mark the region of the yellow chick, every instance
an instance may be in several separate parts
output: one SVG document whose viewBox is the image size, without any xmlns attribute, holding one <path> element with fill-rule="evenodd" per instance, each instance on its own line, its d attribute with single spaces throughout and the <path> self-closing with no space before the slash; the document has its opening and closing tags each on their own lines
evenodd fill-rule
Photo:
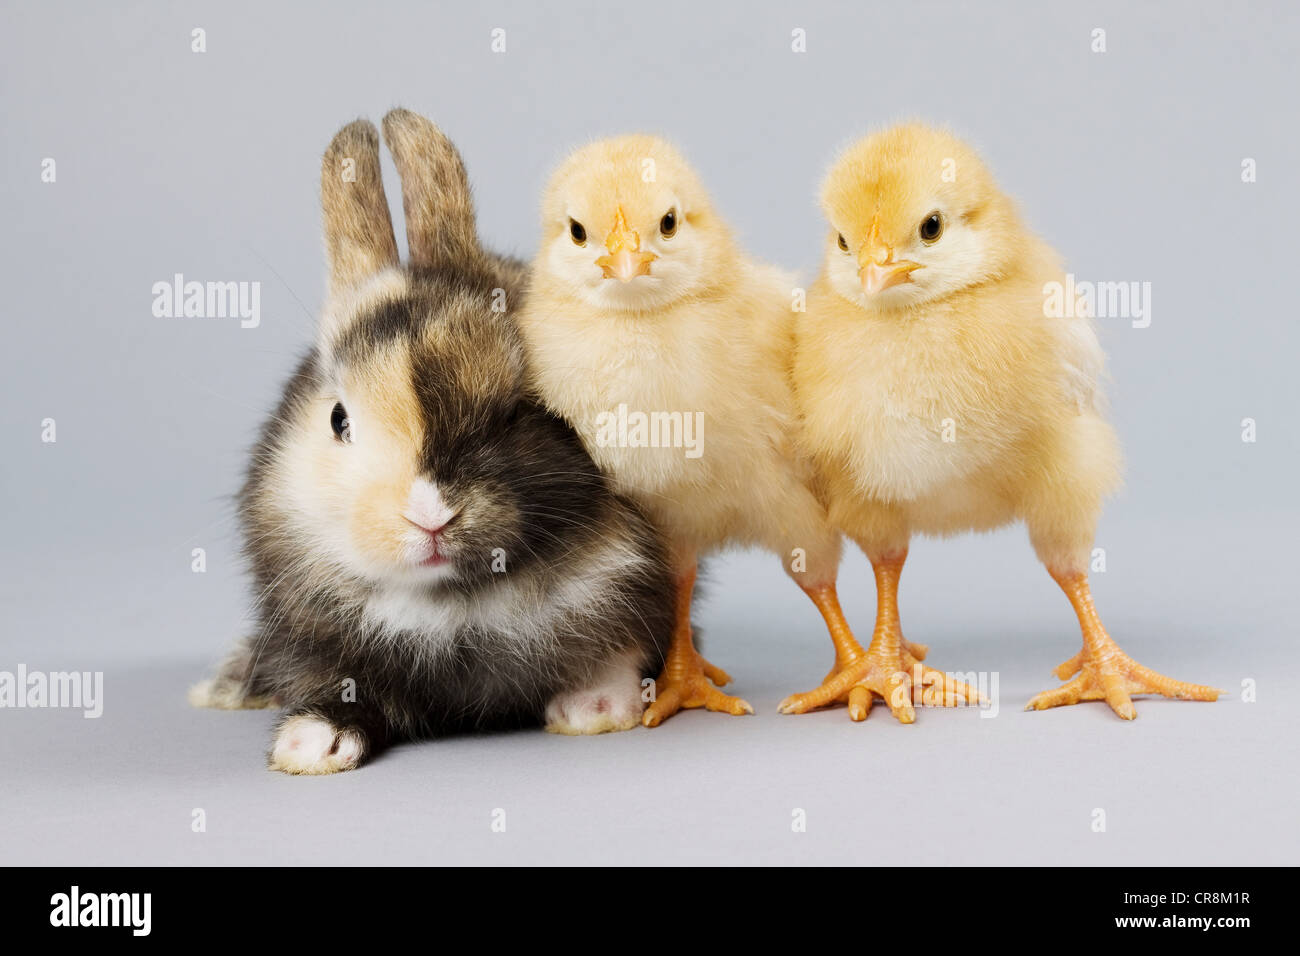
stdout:
<svg viewBox="0 0 1300 956">
<path fill-rule="evenodd" d="M 780 271 L 746 260 L 689 166 L 667 142 L 648 136 L 630 136 L 590 144 L 571 155 L 555 173 L 544 196 L 542 236 L 520 322 L 531 352 L 535 385 L 549 407 L 576 426 L 591 454 L 622 490 L 637 499 L 667 536 L 680 583 L 675 636 L 643 723 L 653 727 L 682 708 L 704 707 L 733 714 L 753 713 L 747 702 L 718 691 L 731 677 L 702 657 L 693 646 L 690 612 L 697 559 L 726 545 L 756 545 L 772 550 L 818 608 L 836 642 L 854 641 L 838 605 L 835 587 L 841 540 L 810 487 L 811 467 L 795 455 L 796 419 L 788 369 L 793 346 L 792 279 Z"/>
<path fill-rule="evenodd" d="M 842 699 L 885 697 L 898 718 L 910 722 L 913 711 L 897 688 L 911 683 L 896 609 L 898 580 L 913 534 L 948 535 L 1024 521 L 1037 556 L 1069 598 L 1082 628 L 1083 650 L 1055 670 L 1063 685 L 1032 698 L 1028 710 L 1103 698 L 1122 719 L 1137 716 L 1130 695 L 1146 693 L 1213 701 L 1221 691 L 1169 679 L 1134 662 L 1108 637 L 1090 597 L 1087 568 L 1102 501 L 1119 483 L 1120 457 L 1116 436 L 1099 409 L 1098 379 L 1104 359 L 1090 319 L 1048 317 L 1046 284 L 1064 280 L 1056 253 L 1027 229 L 978 156 L 952 135 L 920 125 L 905 125 L 864 139 L 840 155 L 825 180 L 821 201 L 829 223 L 823 272 L 809 294 L 808 311 L 797 331 L 794 383 L 804 425 L 803 440 L 822 477 L 831 520 L 867 553 L 875 573 L 879 606 L 872 641 L 816 690 L 786 699 L 781 709 L 798 713 Z"/>
</svg>

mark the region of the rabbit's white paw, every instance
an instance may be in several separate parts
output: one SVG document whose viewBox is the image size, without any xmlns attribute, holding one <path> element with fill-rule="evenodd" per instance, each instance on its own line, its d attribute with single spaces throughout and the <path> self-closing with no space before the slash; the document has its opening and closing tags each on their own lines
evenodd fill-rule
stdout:
<svg viewBox="0 0 1300 956">
<path fill-rule="evenodd" d="M 584 735 L 626 730 L 639 725 L 644 707 L 640 677 L 640 668 L 625 660 L 611 667 L 590 686 L 577 691 L 562 693 L 553 698 L 547 707 L 545 728 L 548 732 L 572 735 Z"/>
<path fill-rule="evenodd" d="M 278 730 L 269 758 L 269 768 L 292 774 L 327 774 L 353 769 L 358 765 L 365 751 L 365 741 L 357 731 L 337 731 L 329 721 L 319 717 L 302 715 L 287 719 Z"/>
</svg>

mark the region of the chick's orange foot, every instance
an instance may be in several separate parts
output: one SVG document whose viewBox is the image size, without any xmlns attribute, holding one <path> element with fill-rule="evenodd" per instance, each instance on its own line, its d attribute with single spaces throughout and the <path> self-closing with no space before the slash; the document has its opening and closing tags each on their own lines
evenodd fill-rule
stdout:
<svg viewBox="0 0 1300 956">
<path fill-rule="evenodd" d="M 915 721 L 914 703 L 929 706 L 958 706 L 985 702 L 983 696 L 973 688 L 921 663 L 928 652 L 927 646 L 902 640 L 894 646 L 877 636 L 868 650 L 847 660 L 839 661 L 824 683 L 813 691 L 789 696 L 777 707 L 781 713 L 797 714 L 834 704 L 847 704 L 850 720 L 865 720 L 875 699 L 882 699 L 900 722 L 907 724 Z"/>
<path fill-rule="evenodd" d="M 1092 700 L 1104 700 L 1121 719 L 1132 720 L 1138 715 L 1130 697 L 1136 694 L 1158 694 L 1169 698 L 1208 701 L 1215 701 L 1223 692 L 1215 688 L 1173 680 L 1142 666 L 1125 654 L 1107 633 L 1095 608 L 1086 575 L 1080 571 L 1060 570 L 1049 568 L 1049 572 L 1068 597 L 1076 613 L 1082 630 L 1083 646 L 1080 652 L 1056 668 L 1056 676 L 1066 682 L 1061 687 L 1038 694 L 1026 706 L 1025 710 L 1040 710 Z"/>
<path fill-rule="evenodd" d="M 680 710 L 699 708 L 736 715 L 753 714 L 753 707 L 743 699 L 726 694 L 716 688 L 730 684 L 732 677 L 692 649 L 687 660 L 670 660 L 655 683 L 655 699 L 647 706 L 641 721 L 646 727 L 655 727 Z"/>
<path fill-rule="evenodd" d="M 1040 710 L 1092 700 L 1105 700 L 1118 716 L 1127 721 L 1138 716 L 1130 696 L 1141 694 L 1157 694 L 1169 698 L 1215 702 L 1222 692 L 1216 688 L 1173 680 L 1143 666 L 1130 658 L 1107 636 L 1093 637 L 1094 646 L 1081 652 L 1055 669 L 1056 676 L 1067 682 L 1058 688 L 1040 693 L 1029 701 L 1025 710 Z"/>
</svg>

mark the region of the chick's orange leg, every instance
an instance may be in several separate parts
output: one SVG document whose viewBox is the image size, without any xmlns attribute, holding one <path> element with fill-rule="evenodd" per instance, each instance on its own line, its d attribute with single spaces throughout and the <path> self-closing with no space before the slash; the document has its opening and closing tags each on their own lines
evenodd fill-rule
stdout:
<svg viewBox="0 0 1300 956">
<path fill-rule="evenodd" d="M 895 717 L 905 724 L 915 721 L 913 702 L 951 706 L 984 700 L 974 689 L 920 663 L 929 650 L 923 645 L 910 645 L 902 637 L 897 606 L 897 589 L 906 551 L 872 560 L 877 588 L 877 615 L 871 643 L 865 652 L 853 637 L 845 621 L 833 586 L 805 589 L 824 616 L 836 650 L 836 666 L 817 690 L 789 696 L 778 706 L 782 713 L 802 713 L 834 703 L 846 703 L 851 720 L 864 721 L 876 696 L 884 700 Z"/>
<path fill-rule="evenodd" d="M 655 699 L 645 710 L 642 721 L 646 727 L 655 727 L 681 709 L 701 708 L 737 715 L 753 713 L 753 708 L 744 700 L 721 692 L 716 688 L 730 683 L 731 679 L 726 672 L 707 661 L 694 647 L 690 616 L 692 595 L 696 572 L 693 568 L 679 578 L 675 632 L 666 656 L 664 668 L 656 682 Z"/>
<path fill-rule="evenodd" d="M 1101 622 L 1092 599 L 1087 577 L 1083 572 L 1061 572 L 1048 570 L 1067 595 L 1079 619 L 1083 636 L 1082 651 L 1056 668 L 1056 676 L 1068 682 L 1058 688 L 1038 694 L 1028 702 L 1025 710 L 1039 710 L 1091 700 L 1105 700 L 1119 717 L 1130 721 L 1138 715 L 1130 697 L 1135 694 L 1159 694 L 1166 697 L 1214 702 L 1222 692 L 1214 688 L 1174 680 L 1152 671 L 1129 658 L 1110 637 Z"/>
</svg>

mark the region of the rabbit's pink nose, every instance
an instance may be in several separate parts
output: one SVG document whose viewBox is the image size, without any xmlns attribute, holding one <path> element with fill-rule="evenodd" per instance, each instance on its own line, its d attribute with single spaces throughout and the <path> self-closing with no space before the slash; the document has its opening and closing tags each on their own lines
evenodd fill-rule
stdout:
<svg viewBox="0 0 1300 956">
<path fill-rule="evenodd" d="M 454 518 L 454 512 L 444 501 L 436 486 L 425 478 L 414 480 L 403 515 L 407 521 L 431 535 L 436 536 Z"/>
<path fill-rule="evenodd" d="M 413 525 L 431 536 L 436 537 L 446 526 L 447 522 L 443 522 L 431 527 L 420 520 L 417 520 L 407 515 L 406 520 Z"/>
</svg>

